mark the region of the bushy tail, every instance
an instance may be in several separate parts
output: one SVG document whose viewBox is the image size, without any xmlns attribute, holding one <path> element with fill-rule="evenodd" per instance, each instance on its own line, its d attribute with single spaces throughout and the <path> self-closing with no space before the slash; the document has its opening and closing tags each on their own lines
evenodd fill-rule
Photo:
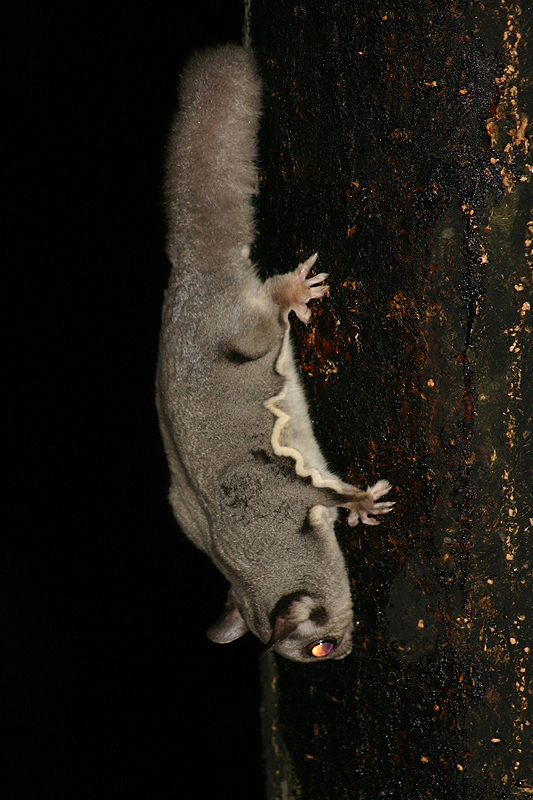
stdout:
<svg viewBox="0 0 533 800">
<path fill-rule="evenodd" d="M 255 165 L 256 139 L 261 108 L 261 85 L 253 57 L 240 46 L 228 45 L 195 54 L 188 63 L 183 74 L 180 92 L 180 107 L 173 124 L 169 144 L 165 190 L 168 221 L 167 251 L 172 262 L 187 260 L 211 262 L 219 268 L 231 265 L 239 257 L 243 247 L 252 241 L 254 228 L 252 196 L 256 189 L 256 172 Z"/>
</svg>

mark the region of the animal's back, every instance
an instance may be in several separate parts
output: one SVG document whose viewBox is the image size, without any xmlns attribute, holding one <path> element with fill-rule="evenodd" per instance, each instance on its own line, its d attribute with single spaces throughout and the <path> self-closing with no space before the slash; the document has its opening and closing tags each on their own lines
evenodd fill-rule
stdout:
<svg viewBox="0 0 533 800">
<path fill-rule="evenodd" d="M 230 45 L 194 55 L 182 76 L 179 110 L 170 135 L 165 192 L 168 218 L 167 251 L 173 267 L 164 303 L 158 372 L 158 404 L 161 427 L 172 474 L 171 497 L 173 508 L 187 534 L 205 549 L 208 523 L 217 500 L 215 495 L 219 474 L 232 463 L 243 463 L 252 453 L 269 445 L 274 419 L 262 402 L 278 392 L 282 382 L 274 367 L 284 333 L 278 310 L 248 260 L 246 250 L 254 236 L 253 194 L 256 188 L 255 149 L 260 114 L 261 86 L 252 57 L 242 48 Z"/>
</svg>

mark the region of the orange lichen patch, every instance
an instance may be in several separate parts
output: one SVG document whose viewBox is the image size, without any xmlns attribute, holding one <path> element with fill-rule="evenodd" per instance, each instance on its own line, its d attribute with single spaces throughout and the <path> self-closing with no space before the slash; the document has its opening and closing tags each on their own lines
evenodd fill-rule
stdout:
<svg viewBox="0 0 533 800">
<path fill-rule="evenodd" d="M 519 28 L 521 11 L 518 4 L 507 9 L 507 21 L 502 43 L 506 64 L 502 75 L 496 79 L 499 89 L 499 101 L 486 125 L 491 147 L 495 149 L 501 147 L 505 162 L 501 164 L 500 172 L 503 185 L 507 192 L 512 192 L 517 178 L 512 167 L 519 152 L 527 157 L 529 150 L 529 139 L 527 132 L 529 121 L 527 116 L 519 106 L 520 68 L 520 59 L 524 45 L 523 36 Z M 525 164 L 526 172 L 518 177 L 521 182 L 528 181 L 532 165 Z"/>
</svg>

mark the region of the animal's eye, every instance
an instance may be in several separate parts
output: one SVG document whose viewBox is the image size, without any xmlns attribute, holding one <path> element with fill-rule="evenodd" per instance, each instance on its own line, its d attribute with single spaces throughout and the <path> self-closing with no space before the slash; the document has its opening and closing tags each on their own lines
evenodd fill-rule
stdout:
<svg viewBox="0 0 533 800">
<path fill-rule="evenodd" d="M 310 647 L 310 651 L 311 655 L 317 658 L 322 658 L 329 655 L 335 647 L 335 642 L 329 638 L 325 640 L 320 640 Z"/>
</svg>

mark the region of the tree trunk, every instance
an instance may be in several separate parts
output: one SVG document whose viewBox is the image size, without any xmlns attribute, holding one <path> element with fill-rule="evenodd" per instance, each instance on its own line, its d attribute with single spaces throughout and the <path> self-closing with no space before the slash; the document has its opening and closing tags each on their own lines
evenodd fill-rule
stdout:
<svg viewBox="0 0 533 800">
<path fill-rule="evenodd" d="M 319 270 L 329 272 L 330 296 L 314 306 L 311 325 L 293 324 L 317 436 L 335 471 L 363 487 L 383 477 L 393 482 L 396 508 L 377 528 L 348 528 L 343 518 L 337 528 L 352 580 L 356 624 L 353 653 L 345 660 L 305 666 L 269 656 L 264 659 L 264 736 L 269 800 L 359 798 L 482 800 L 533 795 L 532 642 L 533 624 L 533 314 L 533 197 L 527 124 L 533 113 L 532 14 L 527 1 L 349 2 L 251 0 L 248 31 L 264 77 L 266 102 L 261 149 L 261 188 L 256 255 L 265 275 L 293 269 L 296 261 L 319 251 Z"/>
</svg>

